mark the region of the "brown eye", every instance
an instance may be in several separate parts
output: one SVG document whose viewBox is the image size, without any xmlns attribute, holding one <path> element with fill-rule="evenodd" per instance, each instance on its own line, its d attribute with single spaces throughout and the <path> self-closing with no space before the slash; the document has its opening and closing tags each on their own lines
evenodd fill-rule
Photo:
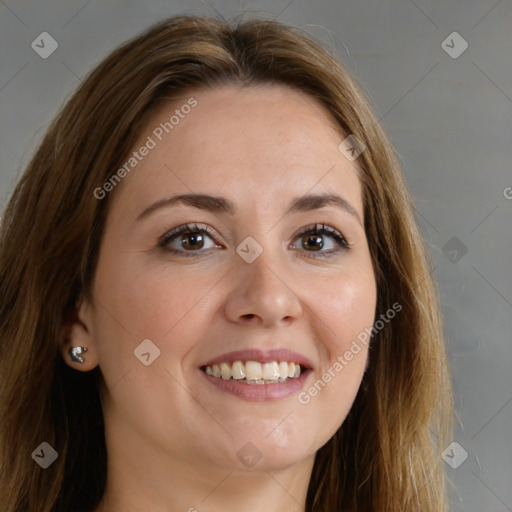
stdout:
<svg viewBox="0 0 512 512">
<path fill-rule="evenodd" d="M 214 241 L 214 234 L 208 226 L 200 227 L 196 223 L 180 226 L 172 230 L 165 235 L 158 244 L 163 250 L 173 253 L 178 253 L 187 256 L 194 252 L 198 255 L 203 252 L 202 249 L 207 249 L 219 247 Z"/>
<path fill-rule="evenodd" d="M 314 251 L 317 251 L 323 248 L 324 243 L 322 237 L 320 236 L 305 235 L 303 236 L 302 237 L 302 244 L 305 249 L 310 249 Z"/>
<path fill-rule="evenodd" d="M 181 243 L 183 248 L 188 249 L 194 250 L 201 249 L 204 245 L 204 240 L 203 235 L 199 232 L 189 234 L 185 234 L 181 236 Z"/>
<path fill-rule="evenodd" d="M 306 252 L 315 253 L 315 257 L 329 257 L 334 256 L 341 251 L 345 251 L 350 249 L 350 245 L 342 234 L 338 231 L 330 227 L 323 224 L 317 224 L 306 227 L 297 235 L 301 243 L 301 247 L 294 248 L 302 249 Z"/>
</svg>

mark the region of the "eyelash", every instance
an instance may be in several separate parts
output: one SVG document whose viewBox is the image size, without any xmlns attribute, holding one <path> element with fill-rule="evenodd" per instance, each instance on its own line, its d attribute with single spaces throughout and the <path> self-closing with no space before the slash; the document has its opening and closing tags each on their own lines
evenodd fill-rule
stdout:
<svg viewBox="0 0 512 512">
<path fill-rule="evenodd" d="M 331 236 L 339 246 L 339 248 L 325 252 L 305 251 L 314 254 L 314 257 L 326 258 L 331 257 L 342 251 L 347 251 L 351 249 L 351 245 L 341 233 L 333 228 L 324 224 L 312 224 L 302 229 L 295 237 L 298 238 L 308 234 L 319 234 Z M 214 240 L 216 235 L 208 226 L 199 227 L 197 223 L 181 225 L 163 236 L 158 243 L 158 247 L 170 253 L 182 255 L 186 257 L 195 257 L 200 256 L 194 251 L 179 250 L 168 247 L 168 244 L 180 234 L 191 234 L 205 232 L 208 236 Z M 200 253 L 205 251 L 196 251 Z"/>
</svg>

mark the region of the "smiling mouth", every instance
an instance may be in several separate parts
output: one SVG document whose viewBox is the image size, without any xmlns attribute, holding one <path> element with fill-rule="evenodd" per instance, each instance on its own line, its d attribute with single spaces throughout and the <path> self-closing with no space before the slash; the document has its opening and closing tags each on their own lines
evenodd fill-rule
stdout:
<svg viewBox="0 0 512 512">
<path fill-rule="evenodd" d="M 227 380 L 236 380 L 242 383 L 251 384 L 270 384 L 283 383 L 293 379 L 297 379 L 306 368 L 298 363 L 283 361 L 277 362 L 277 361 L 261 363 L 257 361 L 247 361 L 243 362 L 238 360 L 231 363 L 225 362 L 217 364 L 202 366 L 201 370 L 211 377 Z"/>
</svg>

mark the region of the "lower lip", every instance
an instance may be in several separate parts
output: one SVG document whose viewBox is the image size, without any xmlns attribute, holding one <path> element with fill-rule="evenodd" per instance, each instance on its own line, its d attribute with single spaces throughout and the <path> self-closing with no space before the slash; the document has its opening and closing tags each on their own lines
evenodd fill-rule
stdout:
<svg viewBox="0 0 512 512">
<path fill-rule="evenodd" d="M 304 386 L 306 380 L 311 372 L 311 369 L 304 370 L 299 377 L 288 380 L 282 383 L 264 384 L 248 384 L 238 380 L 232 379 L 227 380 L 220 378 L 207 375 L 205 372 L 199 369 L 199 371 L 207 381 L 221 391 L 232 394 L 243 400 L 255 402 L 266 402 L 275 401 L 286 398 L 299 392 Z"/>
</svg>

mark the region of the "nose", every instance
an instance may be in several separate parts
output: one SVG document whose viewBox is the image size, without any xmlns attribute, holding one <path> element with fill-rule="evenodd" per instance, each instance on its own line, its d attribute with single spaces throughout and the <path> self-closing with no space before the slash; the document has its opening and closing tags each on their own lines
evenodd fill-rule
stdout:
<svg viewBox="0 0 512 512">
<path fill-rule="evenodd" d="M 225 314 L 230 321 L 238 323 L 253 324 L 262 327 L 274 327 L 280 324 L 290 324 L 302 314 L 302 305 L 294 289 L 298 288 L 299 283 L 295 282 L 290 272 L 274 261 L 272 262 L 268 251 L 264 251 L 253 263 L 248 263 L 240 258 L 235 265 L 236 269 L 232 274 L 233 285 L 225 303 Z"/>
</svg>

